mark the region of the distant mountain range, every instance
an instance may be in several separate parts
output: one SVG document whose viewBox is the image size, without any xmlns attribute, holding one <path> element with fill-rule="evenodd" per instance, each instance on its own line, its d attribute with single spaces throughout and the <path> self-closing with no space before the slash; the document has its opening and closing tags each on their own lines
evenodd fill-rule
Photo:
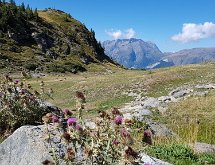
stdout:
<svg viewBox="0 0 215 165">
<path fill-rule="evenodd" d="M 215 48 L 198 48 L 182 50 L 174 53 L 162 53 L 159 49 L 154 43 L 150 42 L 146 42 L 140 39 L 130 38 L 132 39 L 121 39 L 109 41 L 104 41 L 102 44 L 103 48 L 105 49 L 105 53 L 111 58 L 120 64 L 127 68 L 143 69 L 143 68 L 147 69 L 151 69 L 178 65 L 193 64 L 202 63 L 200 62 L 215 60 Z"/>
<path fill-rule="evenodd" d="M 207 61 L 215 60 L 215 48 L 194 48 L 192 49 L 187 49 L 183 50 L 173 53 L 169 53 L 165 54 L 165 58 L 174 63 L 174 65 L 179 65 L 194 64 L 201 63 Z"/>
</svg>

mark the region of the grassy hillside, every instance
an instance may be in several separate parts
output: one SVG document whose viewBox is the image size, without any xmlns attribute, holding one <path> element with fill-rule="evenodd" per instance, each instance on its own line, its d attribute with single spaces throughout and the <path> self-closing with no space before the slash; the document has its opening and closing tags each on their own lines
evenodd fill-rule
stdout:
<svg viewBox="0 0 215 165">
<path fill-rule="evenodd" d="M 95 34 L 93 30 L 88 30 L 86 26 L 68 14 L 58 10 L 50 9 L 39 11 L 30 9 L 30 7 L 23 4 L 20 6 L 16 6 L 15 2 L 9 3 L 0 2 L 0 9 L 1 7 L 0 16 L 0 69 L 3 71 L 16 71 L 25 70 L 34 71 L 36 68 L 38 71 L 55 72 L 71 72 L 75 73 L 78 71 L 95 70 L 92 64 L 97 64 L 97 70 L 101 69 L 108 63 L 115 65 L 104 53 L 104 51 L 99 42 L 95 38 Z"/>
</svg>

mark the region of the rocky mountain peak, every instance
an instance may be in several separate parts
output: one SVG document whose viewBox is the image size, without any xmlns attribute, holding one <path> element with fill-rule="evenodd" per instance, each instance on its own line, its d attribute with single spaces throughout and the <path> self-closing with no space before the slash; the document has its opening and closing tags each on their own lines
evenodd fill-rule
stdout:
<svg viewBox="0 0 215 165">
<path fill-rule="evenodd" d="M 140 39 L 132 38 L 130 39 L 121 39 L 110 41 L 104 41 L 102 45 L 103 45 L 106 54 L 114 60 L 126 67 L 129 68 L 144 68 L 152 64 L 158 60 L 162 58 L 162 53 L 155 44 L 150 42 L 146 42 Z"/>
</svg>

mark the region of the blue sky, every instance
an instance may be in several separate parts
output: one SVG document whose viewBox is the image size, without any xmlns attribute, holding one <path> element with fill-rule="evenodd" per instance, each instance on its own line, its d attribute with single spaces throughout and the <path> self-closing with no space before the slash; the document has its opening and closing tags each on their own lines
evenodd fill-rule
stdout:
<svg viewBox="0 0 215 165">
<path fill-rule="evenodd" d="M 25 4 L 29 4 L 33 8 L 44 9 L 50 7 L 62 10 L 68 13 L 86 25 L 88 29 L 92 28 L 96 32 L 96 37 L 99 41 L 110 40 L 120 38 L 129 38 L 131 37 L 143 39 L 145 41 L 155 42 L 162 52 L 171 51 L 177 51 L 183 49 L 198 47 L 215 47 L 215 0 L 16 0 L 17 4 L 19 4 L 24 1 Z"/>
</svg>

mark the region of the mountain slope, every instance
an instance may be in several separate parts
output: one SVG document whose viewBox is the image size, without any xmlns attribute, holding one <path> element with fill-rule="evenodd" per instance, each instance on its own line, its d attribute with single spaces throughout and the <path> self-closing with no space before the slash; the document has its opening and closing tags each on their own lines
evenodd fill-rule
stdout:
<svg viewBox="0 0 215 165">
<path fill-rule="evenodd" d="M 54 71 L 59 72 L 63 72 L 67 71 L 71 72 L 84 71 L 88 69 L 88 64 L 94 63 L 103 65 L 104 62 L 113 63 L 108 56 L 105 55 L 101 44 L 96 41 L 95 34 L 93 30 L 90 31 L 81 23 L 62 11 L 50 9 L 42 11 L 32 11 L 29 7 L 22 6 L 18 7 L 13 3 L 2 3 L 0 5 L 1 10 L 0 15 L 0 67 L 1 69 L 20 70 L 26 69 L 31 70 L 37 69 L 50 72 Z"/>
<path fill-rule="evenodd" d="M 169 53 L 164 57 L 175 64 L 173 65 L 178 65 L 195 64 L 202 63 L 202 62 L 215 60 L 215 48 L 194 48 L 192 49 L 187 49 L 183 50 L 173 53 Z"/>
<path fill-rule="evenodd" d="M 144 40 L 131 38 L 132 39 L 121 39 L 110 41 L 104 41 L 102 44 L 105 50 L 105 53 L 114 60 L 126 67 L 129 68 L 138 68 L 136 69 L 144 68 L 160 60 L 162 56 L 162 53 L 154 43 L 148 42 L 146 42 L 142 41 Z"/>
</svg>

